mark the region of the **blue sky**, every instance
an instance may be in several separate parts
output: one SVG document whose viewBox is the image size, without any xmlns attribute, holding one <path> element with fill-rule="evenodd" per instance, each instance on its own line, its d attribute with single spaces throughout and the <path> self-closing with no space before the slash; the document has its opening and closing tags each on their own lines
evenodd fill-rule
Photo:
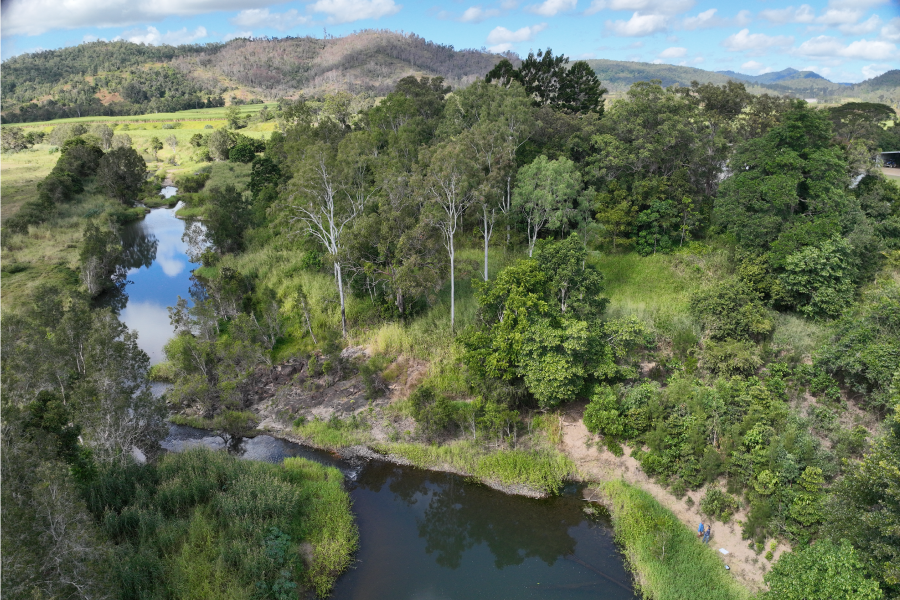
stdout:
<svg viewBox="0 0 900 600">
<path fill-rule="evenodd" d="M 781 0 L 747 0 L 743 4 L 701 0 L 431 0 L 419 3 L 408 0 L 318 0 L 283 2 L 272 0 L 4 0 L 2 4 L 2 54 L 3 60 L 25 52 L 69 46 L 96 39 L 122 39 L 152 44 L 202 43 L 228 40 L 237 37 L 262 36 L 342 35 L 370 27 L 412 32 L 431 40 L 461 48 L 512 50 L 526 56 L 529 50 L 548 47 L 574 58 L 602 58 L 687 65 L 710 70 L 734 70 L 752 75 L 790 67 L 815 70 L 833 81 L 857 82 L 900 66 L 900 0 L 819 0 L 804 2 Z"/>
</svg>

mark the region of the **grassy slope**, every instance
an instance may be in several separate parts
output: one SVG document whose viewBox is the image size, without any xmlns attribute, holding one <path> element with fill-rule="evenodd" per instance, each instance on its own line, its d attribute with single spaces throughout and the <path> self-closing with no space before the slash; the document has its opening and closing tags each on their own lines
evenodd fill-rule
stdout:
<svg viewBox="0 0 900 600">
<path fill-rule="evenodd" d="M 711 547 L 700 542 L 694 533 L 682 525 L 674 515 L 646 492 L 619 480 L 612 480 L 601 484 L 598 489 L 609 507 L 617 541 L 622 547 L 644 599 L 651 600 L 745 600 L 750 596 L 723 567 L 722 562 Z"/>
</svg>

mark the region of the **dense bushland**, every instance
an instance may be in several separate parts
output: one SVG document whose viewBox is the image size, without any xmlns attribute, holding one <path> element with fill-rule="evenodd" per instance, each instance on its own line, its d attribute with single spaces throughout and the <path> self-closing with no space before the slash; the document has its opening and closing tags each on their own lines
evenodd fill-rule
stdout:
<svg viewBox="0 0 900 600">
<path fill-rule="evenodd" d="M 740 84 L 664 88 L 654 81 L 634 84 L 625 98 L 602 108 L 601 84 L 580 66 L 571 76 L 548 50 L 521 64 L 504 63 L 486 80 L 452 91 L 441 77 L 404 78 L 375 106 L 338 93 L 319 101 L 284 101 L 272 112 L 278 126 L 262 147 L 236 133 L 243 121 L 232 111 L 228 128 L 191 138 L 190 145 L 216 163 L 183 179 L 187 209 L 205 218 L 205 226 L 187 229 L 198 267 L 191 302 L 180 300 L 169 311 L 177 331 L 157 372 L 173 382 L 167 400 L 198 418 L 233 425 L 251 404 L 254 371 L 286 358 L 303 357 L 309 376 L 329 385 L 360 373 L 370 400 L 401 379 L 408 360 L 428 361 L 424 382 L 378 417 L 409 419 L 409 430 L 392 430 L 383 448 L 424 466 L 448 466 L 494 481 L 556 491 L 572 465 L 552 447 L 560 440 L 558 408 L 575 401 L 585 401 L 584 424 L 615 454 L 627 443 L 644 470 L 676 494 L 702 488 L 701 510 L 720 522 L 740 514 L 742 532 L 760 554 L 774 538 L 797 549 L 772 570 L 772 589 L 805 589 L 803 578 L 791 566 L 823 555 L 860 564 L 862 592 L 897 596 L 895 471 L 876 468 L 893 460 L 898 381 L 900 202 L 896 185 L 884 179 L 872 161 L 887 113 L 882 108 L 824 112 L 797 101 L 752 95 Z M 665 512 L 649 505 L 645 511 L 666 522 L 648 524 L 623 511 L 622 539 L 648 589 L 683 589 L 686 557 L 712 561 Z M 369 409 L 347 420 L 296 420 L 295 431 L 326 447 L 373 442 Z M 99 228 L 87 230 L 84 261 L 116 249 Z M 23 388 L 19 406 L 60 385 L 49 377 Z M 346 360 L 341 351 L 349 344 L 366 345 L 373 355 L 364 362 Z M 103 159 L 85 143 L 71 142 L 65 151 Z M 711 578 L 709 594 L 727 595 L 732 586 Z M 62 173 L 89 172 L 87 157 Z M 197 516 L 198 532 L 216 530 Z M 683 554 L 661 550 L 670 540 Z M 8 362 L 17 378 L 24 365 Z M 633 493 L 611 490 L 622 501 Z"/>
</svg>

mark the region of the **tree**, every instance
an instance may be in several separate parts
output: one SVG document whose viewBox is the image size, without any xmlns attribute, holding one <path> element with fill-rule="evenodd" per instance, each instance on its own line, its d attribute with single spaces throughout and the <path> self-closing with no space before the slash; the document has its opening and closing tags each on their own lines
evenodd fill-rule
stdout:
<svg viewBox="0 0 900 600">
<path fill-rule="evenodd" d="M 522 213 L 526 221 L 530 257 L 532 254 L 540 231 L 545 227 L 552 229 L 559 229 L 571 215 L 574 201 L 581 190 L 581 178 L 573 162 L 565 157 L 552 161 L 543 155 L 519 170 L 516 186 L 513 195 L 513 206 Z"/>
<path fill-rule="evenodd" d="M 158 137 L 154 136 L 150 139 L 148 148 L 153 154 L 154 160 L 158 160 L 158 151 L 163 149 L 163 144 Z"/>
<path fill-rule="evenodd" d="M 247 411 L 226 410 L 215 417 L 212 424 L 212 428 L 227 446 L 238 442 L 250 432 L 259 425 L 259 420 L 254 413 Z"/>
<path fill-rule="evenodd" d="M 216 129 L 209 135 L 208 144 L 209 152 L 213 159 L 218 161 L 227 160 L 229 156 L 230 149 L 234 146 L 234 141 L 229 132 L 224 129 Z"/>
<path fill-rule="evenodd" d="M 263 156 L 258 156 L 254 155 L 251 166 L 249 189 L 255 201 L 259 196 L 263 189 L 267 187 L 277 187 L 282 175 L 281 170 L 277 164 L 270 158 Z"/>
<path fill-rule="evenodd" d="M 462 139 L 472 150 L 486 176 L 477 193 L 482 204 L 482 231 L 492 231 L 492 227 L 483 227 L 491 222 L 492 207 L 488 205 L 492 198 L 498 199 L 497 207 L 506 220 L 506 245 L 509 246 L 513 218 L 512 195 L 513 183 L 516 175 L 517 153 L 531 136 L 536 126 L 532 108 L 522 86 L 516 83 L 501 87 L 477 81 L 463 90 L 455 93 L 445 112 L 445 121 L 440 132 L 442 136 L 451 137 L 462 134 Z"/>
<path fill-rule="evenodd" d="M 836 137 L 848 145 L 859 139 L 872 144 L 878 141 L 878 135 L 882 130 L 881 124 L 897 117 L 894 109 L 884 104 L 865 102 L 850 102 L 828 109 L 828 115 L 831 120 Z"/>
<path fill-rule="evenodd" d="M 856 550 L 855 558 L 870 575 L 880 582 L 883 589 L 894 598 L 900 590 L 900 546 L 897 542 L 897 532 L 900 528 L 900 421 L 898 417 L 900 405 L 900 368 L 894 373 L 889 402 L 893 409 L 891 416 L 886 420 L 887 432 L 874 441 L 870 450 L 860 462 L 854 462 L 836 488 L 828 503 L 824 531 L 834 540 L 848 540 Z"/>
<path fill-rule="evenodd" d="M 476 284 L 479 307 L 475 323 L 460 339 L 465 350 L 464 361 L 474 375 L 487 379 L 501 380 L 524 386 L 543 409 L 574 400 L 587 383 L 617 378 L 631 371 L 616 364 L 636 345 L 644 341 L 645 329 L 635 321 L 602 323 L 599 318 L 607 302 L 601 295 L 601 275 L 584 263 L 585 250 L 576 234 L 565 240 L 539 244 L 533 258 L 522 259 L 500 272 L 493 281 Z"/>
<path fill-rule="evenodd" d="M 19 127 L 12 127 L 8 126 L 2 128 L 2 132 L 0 132 L 0 140 L 2 140 L 2 148 L 3 152 L 17 152 L 26 149 L 28 146 L 26 139 Z"/>
<path fill-rule="evenodd" d="M 422 300 L 434 297 L 442 278 L 441 273 L 446 267 L 446 252 L 442 247 L 440 234 L 423 216 L 423 204 L 413 188 L 413 174 L 391 159 L 383 159 L 376 171 L 378 197 L 371 210 L 358 218 L 347 241 L 346 252 L 349 265 L 364 282 L 364 289 L 372 295 L 386 298 L 401 319 L 405 319 L 423 304 Z"/>
<path fill-rule="evenodd" d="M 244 246 L 244 233 L 251 224 L 250 219 L 251 207 L 245 199 L 244 194 L 233 185 L 229 184 L 222 188 L 214 187 L 209 190 L 209 195 L 205 238 L 221 253 L 237 252 Z"/>
<path fill-rule="evenodd" d="M 236 106 L 233 105 L 228 107 L 225 111 L 225 118 L 227 123 L 226 127 L 230 129 L 236 129 L 240 128 L 241 124 L 241 120 L 240 109 Z"/>
<path fill-rule="evenodd" d="M 52 447 L 53 437 L 23 426 L 23 412 L 6 404 L 2 426 L 2 475 L 1 502 L 3 530 L 1 558 L 2 562 L 4 595 L 10 597 L 98 598 L 109 597 L 108 580 L 112 548 L 103 538 L 81 499 L 78 485 L 70 473 L 69 466 L 47 450 Z"/>
<path fill-rule="evenodd" d="M 420 162 L 428 166 L 420 180 L 425 196 L 425 200 L 429 205 L 428 220 L 441 231 L 450 262 L 451 297 L 450 326 L 452 334 L 455 327 L 455 260 L 456 256 L 455 237 L 457 230 L 462 224 L 462 217 L 475 198 L 473 191 L 475 182 L 473 166 L 463 147 L 451 142 L 437 147 L 432 152 L 424 153 Z"/>
<path fill-rule="evenodd" d="M 144 160 L 132 147 L 114 149 L 107 153 L 101 158 L 97 174 L 97 180 L 109 196 L 125 204 L 131 204 L 136 201 L 145 181 L 147 166 Z"/>
<path fill-rule="evenodd" d="M 101 140 L 101 147 L 105 152 L 111 149 L 114 132 L 107 124 L 99 124 L 91 127 L 91 132 Z"/>
<path fill-rule="evenodd" d="M 795 222 L 839 214 L 847 209 L 849 178 L 849 167 L 841 149 L 831 145 L 831 125 L 825 114 L 802 104 L 796 104 L 784 115 L 782 124 L 771 129 L 764 137 L 748 140 L 737 147 L 728 165 L 732 175 L 721 184 L 714 206 L 713 222 L 733 235 L 740 244 L 746 247 L 764 250 Z"/>
<path fill-rule="evenodd" d="M 491 83 L 495 82 L 504 87 L 509 87 L 514 80 L 522 84 L 522 76 L 519 70 L 516 69 L 508 59 L 504 58 L 493 67 L 485 76 L 485 83 Z"/>
<path fill-rule="evenodd" d="M 839 315 L 852 300 L 855 289 L 853 281 L 855 273 L 850 263 L 851 248 L 847 241 L 836 236 L 816 246 L 808 246 L 786 257 L 784 270 L 780 278 L 785 289 L 790 295 L 792 301 L 802 313 L 810 317 L 834 317 Z"/>
<path fill-rule="evenodd" d="M 537 56 L 531 51 L 519 68 L 521 80 L 526 92 L 533 100 L 535 106 L 557 106 L 562 104 L 562 94 L 566 79 L 566 66 L 570 60 L 565 55 L 553 56 L 551 48 L 547 48 L 546 52 L 538 49 Z"/>
<path fill-rule="evenodd" d="M 127 148 L 131 148 L 133 143 L 131 137 L 127 134 L 115 134 L 111 140 L 111 149 Z"/>
<path fill-rule="evenodd" d="M 577 113 L 595 112 L 602 115 L 604 110 L 603 97 L 607 90 L 603 88 L 594 71 L 586 61 L 576 61 L 566 72 L 562 83 L 560 95 L 560 104 L 562 108 Z"/>
<path fill-rule="evenodd" d="M 836 598 L 844 598 L 848 600 L 880 600 L 884 595 L 877 582 L 866 577 L 857 553 L 849 543 L 845 541 L 836 545 L 827 540 L 821 540 L 811 546 L 783 554 L 764 578 L 770 589 L 762 595 L 767 600 L 830 600 Z"/>
<path fill-rule="evenodd" d="M 307 147 L 297 166 L 292 183 L 293 188 L 285 204 L 288 222 L 302 225 L 302 229 L 321 242 L 333 259 L 341 309 L 342 334 L 346 337 L 347 333 L 345 300 L 341 260 L 344 246 L 344 235 L 351 224 L 362 212 L 371 196 L 371 189 L 368 185 L 367 176 L 374 149 L 361 139 L 368 134 L 361 132 L 348 135 L 338 149 L 324 142 L 316 142 Z"/>
<path fill-rule="evenodd" d="M 206 145 L 203 134 L 199 133 L 195 133 L 190 137 L 189 142 L 190 145 L 196 148 L 199 148 Z"/>
<path fill-rule="evenodd" d="M 228 158 L 230 162 L 250 163 L 256 156 L 253 146 L 247 143 L 241 142 L 232 147 L 229 152 Z"/>
<path fill-rule="evenodd" d="M 177 150 L 178 144 L 178 139 L 174 134 L 170 134 L 165 141 L 167 146 L 169 146 L 173 153 Z"/>
<path fill-rule="evenodd" d="M 889 394 L 893 377 L 900 360 L 900 285 L 888 280 L 865 291 L 861 300 L 831 326 L 829 338 L 817 353 L 815 363 L 840 379 L 855 392 L 862 395 L 868 405 L 881 409 L 889 406 Z"/>
<path fill-rule="evenodd" d="M 698 291 L 691 298 L 690 313 L 704 328 L 709 339 L 720 341 L 729 339 L 738 340 L 758 340 L 770 335 L 774 328 L 774 323 L 756 293 L 740 280 L 726 280 L 709 288 Z"/>
<path fill-rule="evenodd" d="M 618 240 L 626 236 L 633 227 L 635 222 L 636 210 L 632 204 L 628 191 L 623 189 L 616 180 L 609 182 L 606 191 L 597 194 L 597 205 L 598 211 L 596 215 L 597 221 L 603 226 L 607 237 L 612 240 L 613 250 L 617 247 Z"/>
<path fill-rule="evenodd" d="M 107 289 L 115 285 L 114 275 L 124 275 L 119 272 L 119 264 L 122 254 L 122 246 L 116 231 L 101 229 L 95 222 L 89 221 L 86 225 L 79 255 L 81 266 L 81 278 L 91 297 L 95 297 Z"/>
</svg>

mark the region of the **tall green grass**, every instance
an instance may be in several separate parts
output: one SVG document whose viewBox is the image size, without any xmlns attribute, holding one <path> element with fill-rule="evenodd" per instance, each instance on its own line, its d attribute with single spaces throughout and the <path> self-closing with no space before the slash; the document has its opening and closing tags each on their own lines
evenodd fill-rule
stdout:
<svg viewBox="0 0 900 600">
<path fill-rule="evenodd" d="M 702 268 L 689 259 L 690 254 L 641 256 L 636 253 L 605 253 L 594 259 L 594 263 L 604 276 L 605 295 L 610 301 L 607 312 L 610 317 L 636 317 L 666 334 L 670 334 L 677 330 L 692 327 L 692 320 L 688 314 L 690 297 L 700 287 L 704 278 L 699 272 Z"/>
<path fill-rule="evenodd" d="M 117 586 L 123 599 L 156 598 L 238 598 L 273 597 L 274 591 L 306 587 L 322 598 L 328 594 L 337 576 L 348 567 L 359 540 L 347 493 L 342 489 L 343 475 L 336 469 L 298 458 L 288 458 L 282 466 L 245 460 L 201 447 L 177 454 L 166 454 L 157 464 L 102 471 L 86 490 L 87 504 L 107 534 L 119 547 L 114 567 L 118 579 Z M 311 555 L 304 561 L 304 545 L 311 545 Z"/>
<path fill-rule="evenodd" d="M 640 591 L 646 600 L 748 600 L 751 594 L 734 580 L 712 548 L 704 544 L 667 509 L 660 504 L 648 493 L 621 480 L 613 480 L 600 484 L 600 493 L 607 499 L 617 542 L 621 545 Z"/>
<path fill-rule="evenodd" d="M 394 442 L 377 443 L 372 446 L 383 454 L 392 454 L 405 458 L 417 467 L 427 469 L 450 470 L 488 482 L 510 485 L 522 485 L 540 493 L 557 494 L 565 482 L 575 471 L 573 462 L 562 454 L 552 449 L 500 449 L 490 450 L 472 441 L 456 441 L 442 446 Z"/>
</svg>

